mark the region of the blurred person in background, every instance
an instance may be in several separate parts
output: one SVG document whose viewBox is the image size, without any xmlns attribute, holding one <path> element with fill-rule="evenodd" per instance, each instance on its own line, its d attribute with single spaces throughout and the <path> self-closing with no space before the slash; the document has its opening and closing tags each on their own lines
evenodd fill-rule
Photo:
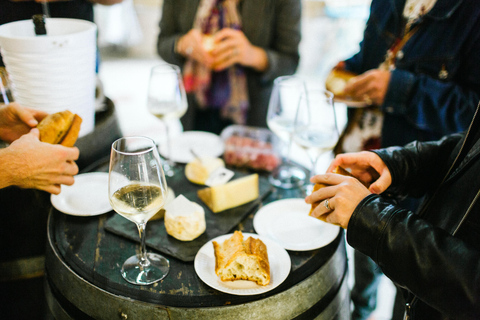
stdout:
<svg viewBox="0 0 480 320">
<path fill-rule="evenodd" d="M 311 214 L 331 224 L 337 224 L 346 229 L 347 242 L 354 248 L 372 259 L 386 275 L 400 287 L 406 298 L 406 320 L 443 320 L 450 319 L 473 320 L 480 319 L 480 184 L 480 120 L 479 107 L 467 132 L 448 135 L 436 141 L 410 143 L 404 147 L 392 147 L 357 153 L 340 154 L 332 162 L 326 174 L 314 176 L 311 181 L 328 185 L 305 198 L 307 203 L 319 203 Z M 417 214 L 404 208 L 391 199 L 390 194 L 401 196 L 425 196 Z M 354 177 L 330 173 L 338 166 L 348 169 Z"/>
<path fill-rule="evenodd" d="M 51 207 L 50 194 L 60 194 L 61 185 L 72 185 L 79 168 L 75 163 L 79 156 L 79 150 L 75 147 L 70 148 L 59 145 L 53 145 L 39 141 L 39 132 L 36 126 L 47 114 L 41 111 L 22 107 L 15 102 L 7 105 L 0 104 L 0 138 L 6 145 L 0 152 L 0 201 L 3 221 L 0 225 L 0 239 L 2 255 L 0 257 L 0 316 L 5 319 L 43 319 L 46 315 L 46 307 L 43 284 L 47 217 Z"/>
<path fill-rule="evenodd" d="M 266 128 L 266 115 L 274 78 L 283 75 L 289 75 L 295 72 L 299 62 L 298 48 L 300 40 L 301 0 L 164 0 L 157 47 L 160 57 L 167 62 L 181 66 L 189 104 L 187 114 L 181 118 L 184 130 L 198 130 L 219 133 L 229 124 L 241 124 Z"/>
<path fill-rule="evenodd" d="M 473 116 L 480 97 L 480 11 L 480 4 L 474 0 L 372 0 L 370 13 L 359 52 L 350 58 L 339 63 L 336 68 L 350 71 L 359 75 L 347 83 L 345 92 L 355 100 L 366 101 L 380 110 L 383 115 L 383 123 L 380 136 L 380 147 L 401 146 L 415 140 L 424 141 L 436 140 L 445 135 L 466 130 Z M 360 252 L 355 251 L 355 284 L 351 294 L 354 305 L 353 320 L 366 320 L 376 306 L 376 295 L 381 273 L 380 269 L 371 259 Z M 411 197 L 400 199 L 403 207 L 415 211 L 421 199 Z M 403 319 L 403 306 L 394 310 L 393 320 Z M 401 297 L 397 297 L 396 307 L 402 301 Z M 350 109 L 349 114 L 362 111 Z"/>
</svg>

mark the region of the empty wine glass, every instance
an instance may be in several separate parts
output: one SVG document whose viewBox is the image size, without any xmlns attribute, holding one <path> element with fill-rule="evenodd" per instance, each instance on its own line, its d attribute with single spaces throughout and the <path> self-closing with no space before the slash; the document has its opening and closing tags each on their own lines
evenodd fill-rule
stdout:
<svg viewBox="0 0 480 320">
<path fill-rule="evenodd" d="M 146 252 L 145 237 L 146 222 L 163 207 L 166 198 L 167 186 L 159 155 L 153 140 L 145 137 L 125 137 L 115 141 L 112 145 L 109 169 L 109 180 L 108 193 L 111 206 L 117 213 L 136 224 L 138 229 L 141 244 L 140 253 L 132 256 L 124 262 L 121 271 L 123 278 L 130 283 L 140 285 L 147 285 L 163 279 L 169 271 L 169 261 L 161 255 Z"/>
<path fill-rule="evenodd" d="M 287 146 L 287 151 L 285 155 L 284 160 L 280 166 L 268 177 L 271 184 L 279 188 L 288 189 L 303 185 L 307 174 L 302 168 L 290 162 L 290 152 L 292 144 L 292 136 L 294 127 L 294 123 L 299 99 L 301 95 L 305 90 L 305 84 L 303 80 L 296 76 L 283 76 L 275 79 L 273 88 L 269 103 L 267 115 L 267 124 L 270 130 L 274 132 Z"/>
<path fill-rule="evenodd" d="M 302 94 L 299 101 L 298 108 L 295 120 L 293 139 L 295 143 L 306 151 L 311 161 L 311 166 L 310 177 L 314 176 L 318 160 L 323 153 L 333 150 L 338 140 L 339 136 L 333 99 L 333 94 L 328 91 L 317 89 L 309 89 Z M 314 187 L 310 182 L 305 189 L 309 195 Z"/>
<path fill-rule="evenodd" d="M 176 165 L 172 158 L 172 151 L 171 140 L 168 123 L 168 120 L 179 119 L 186 113 L 188 104 L 180 69 L 178 66 L 166 63 L 153 67 L 151 71 L 149 83 L 147 104 L 149 112 L 161 120 L 165 126 L 166 134 L 166 142 L 167 146 L 165 154 L 166 161 L 164 167 L 166 176 L 173 176 Z"/>
</svg>

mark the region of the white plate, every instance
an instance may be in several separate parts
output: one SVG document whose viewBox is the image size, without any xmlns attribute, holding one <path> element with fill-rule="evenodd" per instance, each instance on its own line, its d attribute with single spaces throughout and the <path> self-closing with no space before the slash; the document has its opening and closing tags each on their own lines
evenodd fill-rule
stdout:
<svg viewBox="0 0 480 320">
<path fill-rule="evenodd" d="M 209 241 L 198 251 L 194 261 L 194 267 L 197 274 L 201 280 L 209 286 L 222 292 L 237 295 L 254 295 L 267 292 L 275 288 L 285 280 L 290 272 L 291 266 L 291 262 L 289 254 L 281 247 L 273 241 L 267 238 L 255 234 L 247 233 L 243 233 L 244 239 L 250 236 L 262 240 L 267 247 L 267 251 L 270 267 L 270 275 L 271 279 L 269 284 L 265 286 L 258 285 L 254 282 L 245 280 L 229 281 L 221 281 L 215 272 L 215 259 L 213 246 L 212 242 L 215 241 L 221 243 L 232 236 L 232 234 L 223 235 Z"/>
<path fill-rule="evenodd" d="M 305 203 L 303 198 L 294 199 L 285 199 L 269 203 L 261 208 L 254 216 L 253 225 L 256 232 L 260 235 L 271 239 L 287 250 L 296 251 L 305 251 L 317 249 L 325 246 L 332 242 L 338 235 L 340 227 L 326 223 L 308 215 L 311 206 Z"/>
<path fill-rule="evenodd" d="M 172 144 L 172 160 L 179 163 L 187 163 L 194 160 L 191 150 L 193 150 L 199 156 L 205 156 L 218 157 L 222 155 L 224 151 L 224 145 L 223 141 L 219 136 L 209 132 L 197 131 L 187 131 L 175 137 L 172 137 L 171 146 Z M 168 151 L 166 143 L 163 143 L 160 147 L 160 152 L 162 156 L 167 157 Z"/>
<path fill-rule="evenodd" d="M 60 195 L 51 195 L 51 202 L 56 209 L 67 214 L 79 216 L 92 216 L 102 214 L 112 210 L 108 197 L 108 173 L 100 172 L 94 172 L 90 173 L 80 174 L 75 176 L 75 183 L 71 186 L 62 185 Z"/>
</svg>

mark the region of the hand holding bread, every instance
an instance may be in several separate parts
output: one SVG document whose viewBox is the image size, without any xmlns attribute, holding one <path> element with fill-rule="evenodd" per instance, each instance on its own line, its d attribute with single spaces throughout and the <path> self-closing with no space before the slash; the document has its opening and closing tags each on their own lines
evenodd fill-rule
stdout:
<svg viewBox="0 0 480 320">
<path fill-rule="evenodd" d="M 314 176 L 311 181 L 317 185 L 311 195 L 305 198 L 306 203 L 312 204 L 312 206 L 309 214 L 313 217 L 317 218 L 328 223 L 338 225 L 346 229 L 353 213 L 355 209 L 362 200 L 371 193 L 363 183 L 355 177 L 352 177 L 348 172 L 334 166 L 335 169 L 331 172 Z"/>
</svg>

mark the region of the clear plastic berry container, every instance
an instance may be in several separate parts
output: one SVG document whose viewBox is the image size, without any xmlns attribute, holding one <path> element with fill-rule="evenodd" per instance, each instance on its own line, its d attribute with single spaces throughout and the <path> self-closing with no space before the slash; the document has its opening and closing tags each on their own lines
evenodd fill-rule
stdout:
<svg viewBox="0 0 480 320">
<path fill-rule="evenodd" d="M 225 163 L 230 166 L 270 172 L 279 166 L 281 162 L 280 149 L 280 141 L 270 130 L 262 128 L 251 127 L 239 125 L 232 125 L 225 128 L 221 133 L 221 137 L 225 144 L 224 159 Z"/>
</svg>

